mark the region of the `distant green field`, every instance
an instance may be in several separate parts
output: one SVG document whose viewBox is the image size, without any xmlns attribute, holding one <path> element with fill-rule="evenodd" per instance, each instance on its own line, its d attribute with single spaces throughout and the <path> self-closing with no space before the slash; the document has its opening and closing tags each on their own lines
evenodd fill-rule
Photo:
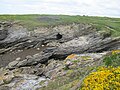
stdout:
<svg viewBox="0 0 120 90">
<path fill-rule="evenodd" d="M 36 15 L 38 14 L 34 15 L 30 14 L 32 15 L 0 15 L 0 21 L 6 21 L 4 20 L 13 21 L 19 21 L 19 22 L 27 27 L 28 27 L 29 30 L 31 30 L 35 27 L 44 26 L 53 26 L 61 24 L 79 23 L 84 23 L 91 24 L 96 27 L 98 31 L 105 32 L 109 32 L 113 35 L 111 36 L 120 36 L 120 18 L 114 18 L 104 17 L 100 17 L 84 16 L 76 16 L 60 15 Z"/>
</svg>

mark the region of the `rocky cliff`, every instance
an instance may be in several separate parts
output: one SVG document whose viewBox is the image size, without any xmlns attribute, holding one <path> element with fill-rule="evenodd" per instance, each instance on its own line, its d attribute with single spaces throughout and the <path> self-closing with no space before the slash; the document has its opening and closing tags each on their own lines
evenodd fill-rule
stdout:
<svg viewBox="0 0 120 90">
<path fill-rule="evenodd" d="M 102 65 L 103 61 L 103 57 L 109 54 L 110 54 L 111 49 L 112 50 L 120 49 L 120 39 L 119 37 L 115 38 L 111 37 L 110 33 L 108 33 L 102 34 L 97 31 L 95 27 L 90 24 L 78 23 L 69 24 L 46 27 L 36 27 L 31 31 L 27 30 L 27 28 L 21 25 L 17 22 L 1 22 L 0 25 L 0 55 L 1 59 L 0 60 L 1 64 L 0 75 L 0 90 L 35 90 L 41 87 L 46 87 L 44 86 L 48 85 L 48 88 L 50 83 L 55 83 L 52 81 L 60 79 L 58 78 L 62 76 L 63 80 L 59 83 L 63 85 L 60 85 L 63 86 L 64 85 L 61 83 L 71 82 L 79 79 L 74 79 L 80 77 L 80 81 L 78 81 L 78 84 L 81 84 L 85 76 L 89 74 L 89 73 L 95 69 L 92 68 Z M 81 87 L 81 85 L 77 85 L 79 86 L 71 87 L 71 90 L 75 90 L 80 87 Z M 62 87 L 60 87 L 56 85 L 56 87 L 54 87 L 54 90 L 61 90 Z M 76 77 L 71 80 L 70 82 L 68 78 L 73 78 L 71 77 Z M 50 86 L 49 90 L 53 90 Z M 76 72 L 76 76 L 74 76 L 75 74 Z M 65 78 L 66 82 L 64 80 Z"/>
</svg>

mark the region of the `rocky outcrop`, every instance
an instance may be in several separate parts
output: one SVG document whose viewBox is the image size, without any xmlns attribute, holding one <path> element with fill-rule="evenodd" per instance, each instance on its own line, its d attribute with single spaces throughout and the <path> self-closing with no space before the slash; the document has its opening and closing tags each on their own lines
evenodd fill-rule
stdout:
<svg viewBox="0 0 120 90">
<path fill-rule="evenodd" d="M 49 77 L 50 77 L 50 81 L 48 81 L 48 86 L 38 89 L 40 90 L 66 90 L 64 89 L 69 90 L 76 90 L 81 87 L 82 82 L 85 77 L 91 72 L 96 70 L 96 66 L 97 67 L 103 64 L 102 58 L 108 53 L 105 52 L 103 53 L 94 53 L 78 54 L 72 54 L 67 57 L 64 61 L 61 61 L 51 60 L 46 67 L 46 71 L 45 75 Z"/>
<path fill-rule="evenodd" d="M 101 58 L 107 54 L 106 52 L 104 53 L 95 53 L 77 54 L 73 54 L 69 56 L 63 61 L 61 61 L 57 60 L 57 61 L 53 59 L 49 60 L 47 64 L 46 65 L 42 64 L 35 65 L 29 66 L 27 66 L 16 68 L 12 70 L 7 69 L 5 68 L 1 68 L 0 71 L 0 89 L 5 88 L 7 88 L 9 90 L 16 90 L 25 89 L 34 90 L 43 86 L 46 86 L 49 80 L 56 80 L 56 78 L 60 76 L 68 78 L 67 77 L 74 72 L 74 70 L 80 73 L 82 73 L 81 76 L 82 79 L 82 74 L 83 76 L 87 69 L 87 68 L 91 67 L 91 68 L 87 70 L 91 71 L 92 66 L 93 67 L 97 67 L 95 66 L 101 65 L 102 61 L 102 59 Z M 46 76 L 44 77 L 39 77 L 41 76 Z M 69 71 L 72 70 L 72 72 Z M 81 71 L 78 70 L 80 69 Z"/>
<path fill-rule="evenodd" d="M 93 42 L 92 44 L 97 42 L 97 40 L 102 40 L 98 42 L 99 44 L 103 42 L 106 42 L 107 40 L 107 37 L 102 36 L 95 34 L 96 30 L 92 25 L 86 24 L 75 24 L 75 23 L 67 25 L 62 25 L 51 27 L 43 27 L 37 28 L 33 31 L 28 32 L 26 28 L 15 23 L 9 25 L 11 26 L 7 28 L 6 34 L 4 30 L 4 34 L 2 31 L 2 35 L 4 35 L 4 37 L 1 36 L 1 39 L 5 39 L 0 41 L 0 49 L 1 47 L 0 53 L 3 53 L 12 50 L 12 51 L 18 49 L 26 49 L 35 47 L 38 48 L 42 46 L 43 45 L 47 45 L 48 47 L 50 46 L 55 47 L 59 47 L 56 53 L 56 56 L 58 52 L 61 52 L 62 54 L 61 50 L 65 52 L 66 51 L 61 49 L 63 49 L 70 50 L 74 52 L 72 49 L 73 48 L 77 47 L 76 46 L 72 44 L 74 46 L 70 46 L 70 49 L 68 44 L 67 48 L 66 48 L 65 44 L 73 41 L 76 43 L 77 42 L 76 38 L 77 40 L 78 38 L 78 42 L 85 42 L 85 41 L 82 41 L 82 38 L 86 38 L 88 39 L 90 38 L 91 40 L 87 40 L 86 39 L 86 43 L 89 41 L 90 43 Z M 92 47 L 92 45 L 88 46 L 90 47 L 85 47 L 85 49 Z M 108 38 L 109 40 L 107 41 L 111 40 Z M 76 44 L 80 45 L 78 43 Z M 82 45 L 78 46 L 81 47 L 81 46 Z M 65 47 L 60 47 L 63 46 Z M 83 49 L 82 51 L 84 51 Z M 85 35 L 87 36 L 84 36 Z M 84 44 L 83 45 L 84 47 Z"/>
<path fill-rule="evenodd" d="M 0 57 L 3 61 L 4 63 L 7 59 L 5 60 L 3 59 L 5 54 L 10 54 L 8 58 L 15 55 L 20 54 L 19 56 L 14 58 L 14 60 L 8 60 L 6 64 L 4 64 L 4 68 L 1 68 L 0 75 L 0 89 L 5 89 L 10 90 L 8 89 L 16 90 L 25 89 L 34 90 L 42 86 L 38 84 L 42 81 L 41 80 L 40 76 L 45 76 L 44 80 L 48 79 L 59 81 L 59 79 L 55 79 L 60 76 L 64 77 L 60 81 L 62 81 L 66 83 L 64 80 L 74 83 L 74 80 L 76 80 L 76 74 L 78 78 L 82 79 L 83 78 L 96 67 L 102 64 L 102 58 L 107 54 L 108 54 L 109 50 L 119 49 L 120 47 L 120 38 L 115 38 L 109 37 L 111 36 L 107 34 L 101 35 L 101 33 L 97 32 L 95 28 L 91 25 L 87 24 L 75 24 L 75 23 L 67 25 L 62 25 L 47 27 L 38 27 L 32 31 L 29 31 L 24 27 L 15 23 L 10 23 L 10 25 L 7 23 L 0 23 L 2 26 L 1 25 L 0 36 L 0 53 L 3 53 Z M 75 76 L 75 78 L 69 79 L 74 76 Z M 47 85 L 44 82 L 43 86 Z M 32 52 L 32 54 L 28 55 L 30 54 L 28 52 Z M 29 50 L 32 49 L 34 50 Z M 106 51 L 108 52 L 103 52 Z M 49 89 L 52 90 L 54 89 Z M 77 89 L 72 89 L 75 90 Z"/>
<path fill-rule="evenodd" d="M 1 30 L 1 36 L 2 38 L 0 40 L 0 48 L 7 48 L 12 46 L 18 43 L 19 42 L 21 42 L 25 40 L 22 38 L 26 38 L 28 36 L 28 32 L 26 28 L 24 28 L 21 26 L 15 24 L 11 24 L 11 22 L 9 28 L 8 26 L 3 26 L 3 30 Z M 7 25 L 8 24 L 9 26 L 9 23 L 5 23 L 5 25 Z M 22 39 L 24 40 L 21 40 Z"/>
<path fill-rule="evenodd" d="M 12 62 L 9 63 L 7 68 L 12 69 L 18 67 L 28 66 L 35 65 L 39 63 L 42 63 L 47 62 L 52 55 L 51 51 L 50 53 L 46 53 L 42 52 L 37 54 L 36 54 L 32 56 L 26 56 L 26 59 L 22 60 L 16 60 Z"/>
<path fill-rule="evenodd" d="M 41 52 L 36 55 L 34 55 L 31 57 L 27 58 L 24 60 L 18 61 L 20 60 L 16 60 L 10 63 L 9 62 L 8 68 L 13 68 L 25 66 L 34 65 L 40 63 L 45 63 L 50 59 L 60 59 L 64 60 L 68 55 L 75 53 L 77 54 L 89 52 L 101 52 L 101 50 L 110 50 L 108 49 L 112 46 L 110 45 L 114 45 L 117 43 L 114 43 L 120 40 L 119 38 L 113 39 L 110 37 L 104 38 L 102 37 L 97 33 L 93 34 L 87 35 L 86 36 L 82 36 L 78 38 L 73 39 L 73 40 L 66 42 L 62 44 L 61 43 L 59 47 L 50 47 L 45 49 Z"/>
<path fill-rule="evenodd" d="M 89 34 L 95 31 L 93 27 L 93 26 L 85 24 L 75 24 L 65 25 L 61 25 L 53 27 L 48 27 L 50 28 L 45 27 L 41 27 L 36 29 L 33 31 L 29 32 L 26 28 L 22 26 L 17 23 L 7 22 L 9 23 L 1 23 L 0 40 L 0 48 L 4 48 L 7 50 L 2 50 L 2 52 L 1 53 L 8 50 L 8 51 L 10 50 L 21 49 L 35 47 L 39 47 L 43 44 L 47 44 L 49 46 L 51 42 L 53 43 L 57 41 L 58 44 L 63 43 L 76 37 L 80 37 L 78 36 L 83 35 Z M 57 46 L 56 44 L 52 44 L 52 46 Z"/>
<path fill-rule="evenodd" d="M 3 69 L 0 69 L 0 73 L 1 71 L 0 76 L 0 90 L 37 90 L 35 89 L 39 88 L 43 86 L 46 86 L 47 84 L 48 79 L 44 77 L 40 77 L 32 74 L 27 73 L 27 72 L 23 74 L 24 70 L 23 72 L 22 69 L 16 69 L 12 71 L 7 70 Z M 22 74 L 21 72 L 22 70 Z"/>
<path fill-rule="evenodd" d="M 120 38 L 114 38 L 116 39 L 109 37 L 105 38 L 101 37 L 101 34 L 100 36 L 97 32 L 96 34 L 92 34 L 84 36 L 82 36 L 78 38 L 76 38 L 70 41 L 64 43 L 59 46 L 54 52 L 53 57 L 65 58 L 67 55 L 74 53 L 78 53 L 91 52 L 99 52 L 103 50 L 104 51 L 110 50 L 108 49 L 111 48 L 112 45 L 116 45 L 117 42 L 120 41 Z"/>
<path fill-rule="evenodd" d="M 64 25 L 53 26 L 46 28 L 48 27 L 40 27 L 39 29 L 39 27 L 35 29 L 33 35 L 40 34 L 49 35 L 53 33 L 58 33 L 62 35 L 63 37 L 61 38 L 66 39 L 71 39 L 72 37 L 72 39 L 76 37 L 82 36 L 83 35 L 87 35 L 96 31 L 96 30 L 92 25 L 88 24 L 84 24 L 80 23 L 81 24 L 72 23 L 74 24 L 70 24 L 66 25 L 68 24 Z"/>
</svg>

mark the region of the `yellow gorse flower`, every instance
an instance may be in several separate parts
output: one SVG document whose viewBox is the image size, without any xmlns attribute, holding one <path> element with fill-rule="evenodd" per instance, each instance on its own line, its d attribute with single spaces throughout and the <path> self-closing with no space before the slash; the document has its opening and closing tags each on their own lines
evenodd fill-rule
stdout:
<svg viewBox="0 0 120 90">
<path fill-rule="evenodd" d="M 114 68 L 110 67 L 106 68 L 105 67 L 101 67 L 96 71 L 98 72 L 93 72 L 84 79 L 83 84 L 82 90 L 120 90 L 120 67 Z"/>
<path fill-rule="evenodd" d="M 113 50 L 112 53 L 112 55 L 120 53 L 120 50 Z"/>
</svg>

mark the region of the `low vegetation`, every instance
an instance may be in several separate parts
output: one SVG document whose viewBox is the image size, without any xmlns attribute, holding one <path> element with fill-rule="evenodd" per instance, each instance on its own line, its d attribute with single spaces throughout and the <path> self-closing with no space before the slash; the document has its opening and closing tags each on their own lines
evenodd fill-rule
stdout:
<svg viewBox="0 0 120 90">
<path fill-rule="evenodd" d="M 116 67 L 120 66 L 120 53 L 117 53 L 117 51 L 113 51 L 112 54 L 113 55 L 109 55 L 104 58 L 104 60 L 103 60 L 106 66 L 111 66 Z"/>
<path fill-rule="evenodd" d="M 36 27 L 43 26 L 52 26 L 62 24 L 78 23 L 84 23 L 91 24 L 96 27 L 96 29 L 102 33 L 107 32 L 107 33 L 111 33 L 113 37 L 114 36 L 119 36 L 120 34 L 120 18 L 115 18 L 103 17 L 99 17 L 83 16 L 76 16 L 60 15 L 0 15 L 0 20 L 3 21 L 7 20 L 8 21 L 17 21 L 24 25 L 31 30 Z"/>
<path fill-rule="evenodd" d="M 94 72 L 90 73 L 84 80 L 83 82 L 84 82 L 82 89 L 83 90 L 120 90 L 120 67 L 115 68 L 113 67 L 106 67 L 108 68 L 104 67 L 99 68 L 96 72 Z"/>
<path fill-rule="evenodd" d="M 103 61 L 104 61 L 105 66 L 102 66 L 98 68 L 96 72 L 93 72 L 88 75 L 84 80 L 83 83 L 82 90 L 120 90 L 120 50 L 114 50 L 113 52 L 112 50 L 112 55 L 106 56 Z"/>
</svg>

